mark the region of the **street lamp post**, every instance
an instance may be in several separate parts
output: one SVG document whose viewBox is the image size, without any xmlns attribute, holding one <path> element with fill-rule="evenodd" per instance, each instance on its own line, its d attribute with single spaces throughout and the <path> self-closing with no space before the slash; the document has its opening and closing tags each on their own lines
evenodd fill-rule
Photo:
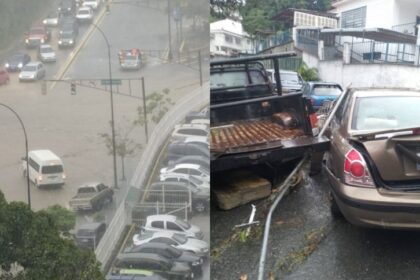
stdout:
<svg viewBox="0 0 420 280">
<path fill-rule="evenodd" d="M 172 60 L 172 56 L 171 39 L 171 11 L 170 0 L 167 1 L 168 17 L 168 38 L 169 42 L 168 45 L 168 60 L 170 61 Z"/>
<path fill-rule="evenodd" d="M 2 106 L 9 110 L 16 116 L 20 123 L 24 133 L 25 141 L 26 162 L 26 168 L 27 188 L 27 196 L 29 209 L 31 209 L 31 201 L 30 188 L 29 171 L 29 167 L 28 148 L 28 143 L 26 130 L 22 121 L 18 114 L 10 107 L 4 104 L 0 103 L 0 106 Z"/>
<path fill-rule="evenodd" d="M 94 26 L 96 30 L 98 30 L 104 39 L 106 43 L 108 51 L 108 61 L 109 79 L 110 93 L 111 113 L 111 117 L 112 139 L 113 161 L 114 177 L 114 186 L 117 190 L 118 188 L 117 171 L 116 155 L 115 132 L 114 113 L 113 94 L 112 77 L 111 60 L 111 56 L 110 45 L 108 40 L 106 36 L 99 26 L 92 22 L 92 26 Z"/>
</svg>

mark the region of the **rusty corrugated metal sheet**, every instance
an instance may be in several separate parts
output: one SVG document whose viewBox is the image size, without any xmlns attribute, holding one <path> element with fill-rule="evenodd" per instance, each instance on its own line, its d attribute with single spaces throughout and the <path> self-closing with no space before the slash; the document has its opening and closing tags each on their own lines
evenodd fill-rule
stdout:
<svg viewBox="0 0 420 280">
<path fill-rule="evenodd" d="M 211 127 L 211 151 L 221 151 L 225 150 L 258 145 L 279 141 L 286 139 L 292 139 L 304 135 L 303 129 L 287 129 L 278 124 L 268 119 L 263 120 L 245 121 L 237 121 L 225 126 Z"/>
</svg>

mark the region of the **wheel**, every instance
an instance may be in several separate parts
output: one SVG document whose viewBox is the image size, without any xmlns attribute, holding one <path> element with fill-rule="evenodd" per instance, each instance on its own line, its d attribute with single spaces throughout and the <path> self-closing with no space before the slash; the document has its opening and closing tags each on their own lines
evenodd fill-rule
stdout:
<svg viewBox="0 0 420 280">
<path fill-rule="evenodd" d="M 193 204 L 195 205 L 193 207 L 196 212 L 201 213 L 205 211 L 207 207 L 206 208 L 206 203 L 203 201 L 199 201 Z"/>
<path fill-rule="evenodd" d="M 330 211 L 333 217 L 336 218 L 342 218 L 343 216 L 343 215 L 337 204 L 337 203 L 332 193 L 330 191 L 329 197 L 330 195 Z"/>
</svg>

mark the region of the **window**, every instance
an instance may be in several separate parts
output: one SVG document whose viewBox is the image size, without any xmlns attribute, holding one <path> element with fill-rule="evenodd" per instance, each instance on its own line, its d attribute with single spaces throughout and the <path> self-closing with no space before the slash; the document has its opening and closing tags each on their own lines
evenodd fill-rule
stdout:
<svg viewBox="0 0 420 280">
<path fill-rule="evenodd" d="M 97 187 L 99 191 L 105 190 L 107 187 L 105 185 L 101 184 L 100 183 Z"/>
<path fill-rule="evenodd" d="M 163 243 L 169 245 L 174 245 L 178 244 L 174 241 L 168 238 L 160 237 L 162 238 L 157 238 L 150 240 L 150 242 L 154 242 Z"/>
<path fill-rule="evenodd" d="M 233 37 L 230 35 L 225 34 L 224 37 L 225 35 L 225 41 L 228 43 L 233 43 Z"/>
<path fill-rule="evenodd" d="M 35 170 L 38 172 L 39 170 L 39 166 L 40 168 L 39 164 L 38 164 L 31 158 L 29 158 L 29 166 L 30 166 Z"/>
<path fill-rule="evenodd" d="M 334 85 L 315 85 L 313 89 L 313 95 L 324 96 L 337 96 L 341 94 L 342 92 L 342 91 L 338 86 Z"/>
<path fill-rule="evenodd" d="M 151 224 L 152 227 L 157 228 L 164 229 L 164 225 L 163 221 L 153 221 Z"/>
<path fill-rule="evenodd" d="M 44 166 L 43 165 L 41 174 L 47 174 L 62 173 L 63 171 L 63 166 L 61 165 L 51 165 L 49 166 Z"/>
<path fill-rule="evenodd" d="M 197 171 L 199 170 L 192 169 L 190 171 L 189 169 L 189 174 L 194 175 L 201 175 L 201 172 Z"/>
<path fill-rule="evenodd" d="M 235 43 L 239 45 L 241 44 L 241 38 L 235 37 Z"/>
<path fill-rule="evenodd" d="M 179 226 L 174 223 L 170 222 L 167 222 L 167 229 L 169 230 L 182 231 L 182 230 Z"/>
<path fill-rule="evenodd" d="M 347 11 L 342 13 L 341 22 L 341 27 L 344 28 L 365 27 L 366 23 L 366 6 L 363 7 Z"/>
</svg>

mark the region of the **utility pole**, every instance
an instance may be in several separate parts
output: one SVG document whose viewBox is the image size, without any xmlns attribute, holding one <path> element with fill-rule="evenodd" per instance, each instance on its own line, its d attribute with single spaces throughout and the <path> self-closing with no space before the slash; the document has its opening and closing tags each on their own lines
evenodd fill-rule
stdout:
<svg viewBox="0 0 420 280">
<path fill-rule="evenodd" d="M 171 61 L 172 61 L 173 56 L 172 56 L 171 37 L 171 9 L 170 0 L 167 0 L 168 16 L 168 50 L 168 60 Z"/>
</svg>

